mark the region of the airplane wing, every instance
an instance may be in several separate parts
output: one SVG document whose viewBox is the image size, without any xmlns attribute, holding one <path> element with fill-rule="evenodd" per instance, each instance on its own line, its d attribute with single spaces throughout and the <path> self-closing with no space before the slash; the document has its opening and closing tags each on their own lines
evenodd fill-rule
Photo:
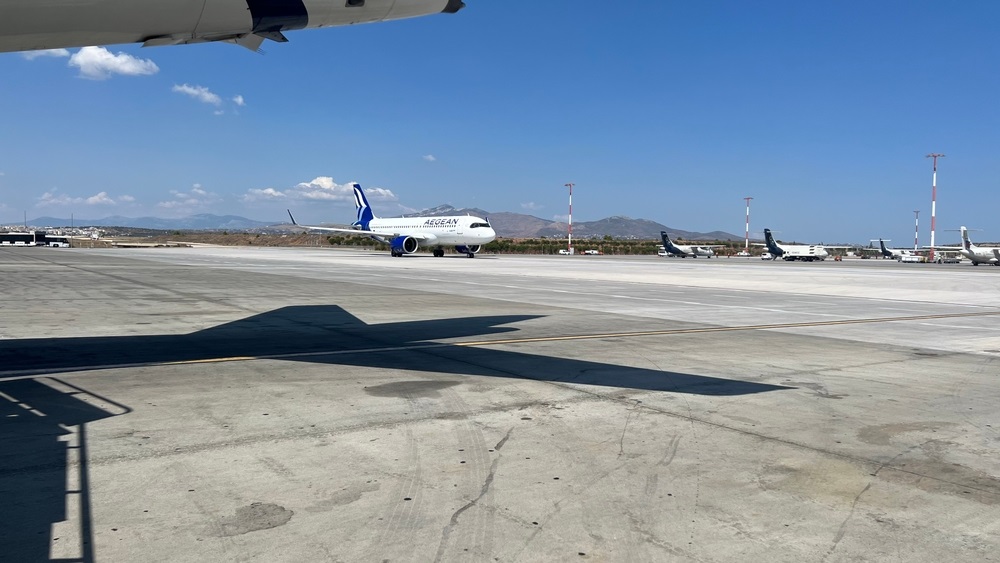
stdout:
<svg viewBox="0 0 1000 563">
<path fill-rule="evenodd" d="M 387 237 L 393 238 L 403 233 L 395 233 L 391 234 L 382 232 L 382 233 L 372 231 L 353 228 L 345 228 L 316 226 L 302 225 L 297 223 L 289 210 L 288 211 L 290 219 L 293 225 L 304 229 L 308 229 L 349 234 L 363 235 L 381 238 Z M 427 234 L 416 232 L 418 233 L 407 233 L 408 236 L 419 241 L 425 241 L 436 237 Z"/>
</svg>

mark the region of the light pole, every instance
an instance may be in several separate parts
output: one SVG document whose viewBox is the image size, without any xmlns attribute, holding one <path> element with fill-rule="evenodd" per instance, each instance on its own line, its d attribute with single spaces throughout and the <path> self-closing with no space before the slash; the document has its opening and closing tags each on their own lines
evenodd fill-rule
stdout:
<svg viewBox="0 0 1000 563">
<path fill-rule="evenodd" d="M 915 253 L 918 249 L 919 225 L 918 214 L 919 216 L 919 210 L 914 210 L 915 218 L 915 232 L 914 249 Z"/>
<path fill-rule="evenodd" d="M 936 153 L 932 153 L 925 156 L 933 159 L 932 193 L 931 224 L 930 249 L 929 254 L 930 261 L 933 262 L 934 258 L 936 210 L 936 188 L 937 158 L 946 156 L 944 154 Z"/>
<path fill-rule="evenodd" d="M 749 228 L 750 206 L 750 201 L 754 198 L 750 196 L 743 198 L 746 202 L 746 227 L 745 248 L 745 252 L 749 255 Z"/>
<path fill-rule="evenodd" d="M 572 240 L 572 194 L 575 183 L 567 183 L 563 185 L 569 188 L 569 204 L 568 227 L 568 245 L 567 249 L 569 254 L 572 255 L 573 253 Z"/>
</svg>

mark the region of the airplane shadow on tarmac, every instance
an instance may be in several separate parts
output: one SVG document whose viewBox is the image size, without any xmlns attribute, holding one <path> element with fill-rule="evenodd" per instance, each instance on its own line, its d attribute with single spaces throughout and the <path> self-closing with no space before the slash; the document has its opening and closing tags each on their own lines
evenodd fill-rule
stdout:
<svg viewBox="0 0 1000 563">
<path fill-rule="evenodd" d="M 447 339 L 476 337 L 517 331 L 511 324 L 539 317 L 526 315 L 483 316 L 402 322 L 368 325 L 338 306 L 289 306 L 190 334 L 0 340 L 0 458 L 0 510 L 4 511 L 5 526 L 0 526 L 0 559 L 31 561 L 48 559 L 59 541 L 76 543 L 60 560 L 93 561 L 89 490 L 87 478 L 86 423 L 130 412 L 129 408 L 54 378 L 55 374 L 121 367 L 241 358 L 268 358 L 343 366 L 406 370 L 426 373 L 510 378 L 701 395 L 732 396 L 787 389 L 782 386 L 500 350 L 487 346 L 465 346 L 435 342 Z"/>
</svg>

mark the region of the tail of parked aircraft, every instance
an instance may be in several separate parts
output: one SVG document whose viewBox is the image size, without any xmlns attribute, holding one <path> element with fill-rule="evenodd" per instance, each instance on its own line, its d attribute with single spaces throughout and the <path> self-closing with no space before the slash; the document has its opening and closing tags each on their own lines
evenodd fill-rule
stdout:
<svg viewBox="0 0 1000 563">
<path fill-rule="evenodd" d="M 884 257 L 890 258 L 892 257 L 892 253 L 887 249 L 884 243 L 883 239 L 879 238 L 881 252 Z"/>
<path fill-rule="evenodd" d="M 669 249 L 673 245 L 666 231 L 661 231 L 661 239 L 663 243 L 665 249 Z"/>
<path fill-rule="evenodd" d="M 765 242 L 769 253 L 775 256 L 780 256 L 784 254 L 784 253 L 777 245 L 771 233 L 770 229 L 764 228 Z"/>
<path fill-rule="evenodd" d="M 353 185 L 354 196 L 357 208 L 357 219 L 352 225 L 366 231 L 369 230 L 369 224 L 371 220 L 375 218 L 365 195 L 359 184 L 355 183 Z"/>
<path fill-rule="evenodd" d="M 968 251 L 974 251 L 975 246 L 972 242 L 968 234 L 968 230 L 965 226 L 961 226 L 960 229 L 963 242 L 963 248 Z"/>
</svg>

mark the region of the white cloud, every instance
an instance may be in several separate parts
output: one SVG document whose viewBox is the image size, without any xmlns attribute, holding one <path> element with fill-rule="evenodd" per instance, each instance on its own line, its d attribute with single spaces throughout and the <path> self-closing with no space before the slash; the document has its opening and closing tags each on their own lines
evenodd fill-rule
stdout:
<svg viewBox="0 0 1000 563">
<path fill-rule="evenodd" d="M 72 197 L 66 194 L 58 194 L 54 190 L 45 192 L 38 200 L 36 207 L 58 206 L 79 205 L 116 205 L 116 201 L 104 191 L 98 193 L 89 197 Z M 131 196 L 122 196 L 121 201 L 127 201 L 123 198 L 131 198 Z"/>
<path fill-rule="evenodd" d="M 347 202 L 354 203 L 353 186 L 354 182 L 339 184 L 334 181 L 332 177 L 318 177 L 308 182 L 303 182 L 285 190 L 278 190 L 273 188 L 253 189 L 248 190 L 241 199 L 246 202 L 273 200 L 285 198 L 293 200 L 317 200 Z M 391 190 L 375 187 L 365 187 L 364 192 L 370 202 L 398 202 L 398 198 Z"/>
<path fill-rule="evenodd" d="M 427 154 L 422 157 L 425 161 L 431 162 L 435 162 L 437 160 L 435 156 L 431 154 Z"/>
<path fill-rule="evenodd" d="M 237 106 L 242 107 L 246 105 L 245 98 L 241 95 L 237 95 L 232 98 L 231 97 L 232 102 L 236 104 Z"/>
<path fill-rule="evenodd" d="M 82 201 L 79 197 L 75 200 L 66 194 L 54 194 L 51 192 L 46 192 L 39 198 L 39 202 L 35 205 L 38 207 L 42 207 L 58 205 L 68 205 Z"/>
<path fill-rule="evenodd" d="M 552 219 L 555 221 L 564 223 L 568 221 L 568 215 L 553 215 Z"/>
<path fill-rule="evenodd" d="M 136 200 L 133 196 L 129 195 L 123 195 L 118 198 L 118 201 L 125 203 L 132 203 L 136 201 Z"/>
<path fill-rule="evenodd" d="M 33 60 L 37 58 L 46 57 L 61 58 L 70 56 L 70 52 L 66 49 L 48 49 L 44 50 L 30 51 L 22 53 L 22 57 L 28 60 Z"/>
<path fill-rule="evenodd" d="M 247 191 L 248 192 L 241 197 L 242 201 L 247 202 L 274 200 L 287 197 L 285 193 L 271 188 L 265 188 L 263 189 L 251 189 Z"/>
<path fill-rule="evenodd" d="M 190 190 L 186 192 L 175 190 L 169 191 L 173 198 L 169 200 L 158 202 L 156 207 L 188 213 L 204 208 L 212 204 L 217 203 L 221 199 L 215 194 L 204 190 L 200 184 L 194 184 Z"/>
<path fill-rule="evenodd" d="M 173 92 L 180 93 L 191 97 L 201 102 L 217 106 L 221 105 L 222 101 L 221 97 L 211 91 L 207 87 L 196 85 L 185 84 L 181 85 L 175 85 L 171 88 Z"/>
<path fill-rule="evenodd" d="M 80 77 L 95 80 L 103 80 L 109 78 L 114 74 L 118 74 L 130 76 L 149 75 L 157 73 L 160 69 L 154 62 L 148 59 L 140 59 L 123 52 L 114 55 L 104 47 L 84 47 L 70 57 L 69 66 L 80 68 Z"/>
<path fill-rule="evenodd" d="M 523 209 L 535 211 L 541 209 L 545 207 L 534 202 L 528 202 L 520 204 Z"/>
<path fill-rule="evenodd" d="M 107 192 L 102 191 L 95 195 L 85 199 L 85 203 L 89 205 L 114 205 L 115 201 L 108 196 Z"/>
</svg>

